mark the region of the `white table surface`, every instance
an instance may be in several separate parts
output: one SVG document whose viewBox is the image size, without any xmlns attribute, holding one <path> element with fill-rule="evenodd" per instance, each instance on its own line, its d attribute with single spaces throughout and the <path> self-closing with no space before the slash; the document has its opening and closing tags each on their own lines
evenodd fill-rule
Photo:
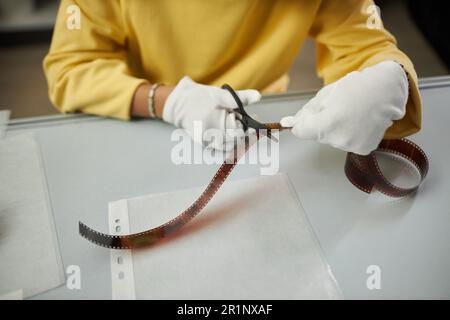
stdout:
<svg viewBox="0 0 450 320">
<path fill-rule="evenodd" d="M 343 171 L 345 153 L 316 143 L 300 141 L 287 132 L 280 135 L 280 171 L 287 174 L 297 193 L 332 271 L 337 280 L 345 298 L 450 298 L 450 141 L 450 87 L 448 78 L 440 79 L 425 79 L 422 83 L 423 111 L 423 130 L 411 138 L 428 153 L 431 167 L 427 178 L 416 195 L 399 200 L 374 201 L 372 196 L 365 195 L 348 182 Z M 170 141 L 171 126 L 153 120 L 126 122 L 87 116 L 53 116 L 49 117 L 13 120 L 8 127 L 8 136 L 33 131 L 41 145 L 52 207 L 58 234 L 58 239 L 64 265 L 79 265 L 82 273 L 82 290 L 69 290 L 63 286 L 37 296 L 35 298 L 111 298 L 109 251 L 91 244 L 78 235 L 78 221 L 82 220 L 98 230 L 108 231 L 107 202 L 119 199 L 205 185 L 217 170 L 218 165 L 174 165 L 170 160 L 170 150 L 175 143 Z M 265 99 L 251 110 L 263 120 L 279 120 L 281 116 L 292 114 L 308 100 L 308 95 L 289 94 Z M 378 265 L 381 269 L 381 290 L 369 290 L 366 285 L 367 275 L 366 270 L 369 265 Z M 259 175 L 258 165 L 239 165 L 228 179 L 234 180 Z"/>
</svg>

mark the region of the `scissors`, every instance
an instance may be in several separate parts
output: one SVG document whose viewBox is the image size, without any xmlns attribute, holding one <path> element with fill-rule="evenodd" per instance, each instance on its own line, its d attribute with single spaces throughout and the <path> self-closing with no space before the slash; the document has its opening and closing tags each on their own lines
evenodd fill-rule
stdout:
<svg viewBox="0 0 450 320">
<path fill-rule="evenodd" d="M 238 107 L 237 109 L 229 109 L 229 111 L 237 115 L 237 119 L 241 122 L 243 126 L 244 132 L 247 132 L 249 128 L 254 129 L 258 135 L 259 130 L 263 130 L 267 131 L 267 137 L 277 142 L 279 141 L 271 135 L 271 130 L 277 130 L 288 129 L 283 127 L 278 123 L 261 123 L 254 119 L 245 111 L 244 106 L 241 100 L 233 88 L 229 84 L 224 84 L 221 88 L 230 92 L 236 103 Z"/>
</svg>

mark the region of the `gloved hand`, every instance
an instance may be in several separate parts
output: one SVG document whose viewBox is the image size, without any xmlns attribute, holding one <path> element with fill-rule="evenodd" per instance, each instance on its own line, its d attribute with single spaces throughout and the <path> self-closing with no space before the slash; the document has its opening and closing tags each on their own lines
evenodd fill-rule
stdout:
<svg viewBox="0 0 450 320">
<path fill-rule="evenodd" d="M 281 125 L 292 128 L 292 133 L 299 138 L 313 140 L 347 151 L 363 155 L 367 155 L 376 148 L 383 137 L 386 130 L 393 124 L 393 120 L 398 120 L 404 117 L 408 94 L 408 80 L 405 72 L 399 64 L 393 61 L 384 61 L 374 66 L 366 68 L 360 72 L 352 72 L 339 80 L 321 89 L 316 96 L 312 99 L 294 116 L 281 119 Z"/>
<path fill-rule="evenodd" d="M 164 105 L 163 116 L 163 120 L 172 124 L 178 127 L 184 128 L 195 142 L 220 150 L 228 150 L 233 147 L 234 139 L 242 138 L 244 135 L 241 122 L 237 120 L 235 114 L 225 110 L 225 108 L 232 109 L 237 108 L 236 102 L 228 91 L 218 87 L 199 84 L 186 76 L 180 80 L 168 97 Z M 204 141 L 213 138 L 207 135 L 200 137 L 193 133 L 194 121 L 201 121 L 203 130 L 210 129 L 219 129 L 222 134 L 222 139 L 216 139 L 212 141 Z M 260 100 L 261 96 L 259 92 L 255 90 L 241 90 L 236 92 L 244 105 L 254 103 Z"/>
</svg>

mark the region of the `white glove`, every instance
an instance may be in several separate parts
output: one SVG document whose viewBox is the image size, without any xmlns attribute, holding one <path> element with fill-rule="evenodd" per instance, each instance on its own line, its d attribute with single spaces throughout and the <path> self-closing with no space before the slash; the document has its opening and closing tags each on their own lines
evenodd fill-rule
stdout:
<svg viewBox="0 0 450 320">
<path fill-rule="evenodd" d="M 292 127 L 292 133 L 299 138 L 313 140 L 347 151 L 365 155 L 374 150 L 382 139 L 386 130 L 393 124 L 393 120 L 398 120 L 404 117 L 408 94 L 408 82 L 406 74 L 400 65 L 393 61 L 385 61 L 359 72 L 352 72 L 339 80 L 321 89 L 316 96 L 311 100 L 293 117 L 286 117 L 280 120 L 283 126 Z"/>
<path fill-rule="evenodd" d="M 238 106 L 229 91 L 213 86 L 198 84 L 186 76 L 180 80 L 165 102 L 163 113 L 163 120 L 172 124 L 178 127 L 184 128 L 195 142 L 220 150 L 228 150 L 233 147 L 234 139 L 242 138 L 244 134 L 241 121 L 237 120 L 235 114 L 228 111 L 224 108 L 234 109 Z M 236 92 L 244 105 L 247 105 L 259 101 L 261 97 L 260 93 L 255 90 L 241 90 Z M 222 135 L 221 139 L 213 139 L 216 135 L 193 135 L 194 121 L 201 121 L 203 130 L 212 129 L 219 129 Z"/>
</svg>

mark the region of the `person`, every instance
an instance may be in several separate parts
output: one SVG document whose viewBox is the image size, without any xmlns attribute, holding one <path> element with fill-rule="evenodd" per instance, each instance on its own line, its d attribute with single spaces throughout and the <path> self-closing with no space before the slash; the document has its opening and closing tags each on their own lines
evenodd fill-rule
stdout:
<svg viewBox="0 0 450 320">
<path fill-rule="evenodd" d="M 391 139 L 410 135 L 418 131 L 421 125 L 421 103 L 416 72 L 410 59 L 397 48 L 395 38 L 379 23 L 373 23 L 378 16 L 373 13 L 374 3 L 370 0 L 233 0 L 139 1 L 62 0 L 60 5 L 50 49 L 43 64 L 48 83 L 50 100 L 61 112 L 83 112 L 127 120 L 137 117 L 155 117 L 182 128 L 192 135 L 194 123 L 201 120 L 204 129 L 214 128 L 223 131 L 223 142 L 209 145 L 222 150 L 234 137 L 228 130 L 239 130 L 243 126 L 229 109 L 236 106 L 229 92 L 219 87 L 225 82 L 238 89 L 238 94 L 246 106 L 261 99 L 261 93 L 286 91 L 288 83 L 287 73 L 306 38 L 311 37 L 315 42 L 317 54 L 317 72 L 326 85 L 302 108 L 294 115 L 281 119 L 282 125 L 292 127 L 292 133 L 301 139 L 312 139 L 346 151 L 367 154 L 376 148 L 382 138 Z M 70 11 L 66 8 L 75 6 L 79 11 L 79 25 L 75 28 L 69 28 Z"/>
</svg>

